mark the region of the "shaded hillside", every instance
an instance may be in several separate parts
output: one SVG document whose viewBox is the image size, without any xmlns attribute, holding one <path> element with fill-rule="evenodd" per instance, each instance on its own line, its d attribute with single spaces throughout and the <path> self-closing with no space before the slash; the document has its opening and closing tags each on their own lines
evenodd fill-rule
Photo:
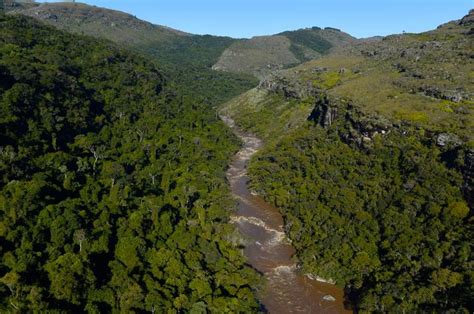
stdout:
<svg viewBox="0 0 474 314">
<path fill-rule="evenodd" d="M 292 45 L 291 41 L 286 36 L 263 36 L 237 42 L 223 52 L 218 61 L 213 67 L 214 70 L 227 71 L 237 73 L 249 73 L 261 78 L 267 73 L 281 68 L 287 66 L 297 64 L 298 60 L 290 49 Z"/>
<path fill-rule="evenodd" d="M 302 29 L 295 31 L 289 31 L 278 34 L 285 36 L 292 42 L 291 50 L 300 62 L 308 61 L 316 58 L 328 53 L 331 48 L 351 44 L 356 42 L 355 38 L 346 33 L 342 32 L 338 29 L 328 27 L 323 29 L 316 27 Z"/>
<path fill-rule="evenodd" d="M 473 312 L 473 266 L 472 262 L 474 161 L 473 136 L 474 132 L 473 11 L 460 21 L 448 23 L 431 32 L 389 36 L 380 41 L 360 43 L 339 49 L 333 54 L 286 71 L 282 71 L 261 82 L 260 87 L 232 100 L 222 109 L 241 126 L 263 136 L 268 145 L 250 164 L 251 187 L 259 194 L 280 208 L 285 217 L 285 224 L 303 271 L 328 279 L 332 279 L 345 287 L 354 308 L 361 312 L 422 312 Z"/>
<path fill-rule="evenodd" d="M 224 50 L 235 40 L 228 37 L 206 36 L 194 35 L 144 21 L 124 12 L 77 3 L 45 3 L 14 8 L 13 12 L 32 17 L 63 30 L 74 33 L 83 34 L 105 39 L 152 54 L 160 61 L 175 64 L 191 64 L 197 66 L 205 66 L 210 67 Z"/>
<path fill-rule="evenodd" d="M 176 88 L 180 88 L 185 93 L 213 104 L 218 104 L 256 85 L 255 79 L 250 75 L 231 74 L 212 71 L 211 66 L 216 62 L 223 51 L 236 40 L 226 37 L 192 35 L 162 26 L 154 25 L 122 12 L 76 3 L 46 3 L 42 4 L 16 6 L 10 13 L 27 15 L 60 29 L 73 33 L 87 35 L 110 40 L 124 47 L 146 54 L 159 64 L 169 78 L 177 83 Z"/>
<path fill-rule="evenodd" d="M 62 32 L 25 17 L 0 14 L 0 313 L 23 312 L 159 312 L 253 312 L 259 308 L 252 291 L 258 284 L 258 275 L 247 266 L 238 246 L 239 238 L 228 221 L 232 205 L 225 179 L 224 168 L 239 144 L 207 104 L 185 96 L 168 84 L 160 69 L 146 59 L 117 48 L 110 42 Z"/>
<path fill-rule="evenodd" d="M 285 32 L 271 36 L 262 36 L 236 42 L 226 49 L 213 68 L 217 70 L 227 71 L 237 73 L 249 73 L 261 78 L 275 70 L 281 69 L 320 57 L 328 52 L 335 47 L 355 42 L 355 38 L 336 29 L 331 28 L 321 29 L 317 27 Z"/>
</svg>

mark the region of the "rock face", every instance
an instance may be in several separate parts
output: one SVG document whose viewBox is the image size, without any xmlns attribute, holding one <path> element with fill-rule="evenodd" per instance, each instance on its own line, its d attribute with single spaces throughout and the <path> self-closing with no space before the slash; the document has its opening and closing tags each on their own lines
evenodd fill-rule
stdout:
<svg viewBox="0 0 474 314">
<path fill-rule="evenodd" d="M 260 89 L 264 89 L 270 92 L 283 94 L 286 98 L 297 99 L 303 99 L 310 96 L 313 96 L 315 92 L 311 85 L 309 83 L 305 83 L 299 80 L 294 80 L 284 75 L 278 75 L 278 73 L 274 73 L 260 81 L 258 88 Z"/>
<path fill-rule="evenodd" d="M 443 90 L 438 87 L 430 86 L 423 86 L 419 88 L 420 92 L 427 96 L 443 100 L 453 101 L 451 102 L 459 103 L 463 100 L 471 98 L 470 92 L 451 90 Z"/>
<path fill-rule="evenodd" d="M 474 9 L 471 9 L 468 15 L 464 16 L 459 23 L 459 24 L 464 26 L 473 25 L 474 27 Z"/>
<path fill-rule="evenodd" d="M 307 119 L 324 128 L 328 128 L 337 122 L 341 132 L 341 139 L 348 143 L 356 143 L 359 147 L 364 147 L 370 144 L 375 136 L 388 134 L 394 127 L 392 123 L 382 116 L 372 115 L 370 116 L 359 111 L 353 104 L 336 99 L 332 99 L 323 94 L 316 102 L 313 110 Z"/>
<path fill-rule="evenodd" d="M 329 101 L 326 96 L 317 101 L 315 107 L 308 118 L 309 121 L 312 121 L 324 128 L 331 126 L 333 122 L 337 117 L 337 107 L 330 107 Z"/>
</svg>

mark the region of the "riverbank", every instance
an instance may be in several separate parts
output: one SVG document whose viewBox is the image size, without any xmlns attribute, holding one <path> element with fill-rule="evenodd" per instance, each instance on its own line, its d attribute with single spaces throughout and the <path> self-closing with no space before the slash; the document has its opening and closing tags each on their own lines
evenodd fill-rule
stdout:
<svg viewBox="0 0 474 314">
<path fill-rule="evenodd" d="M 332 284 L 323 282 L 300 273 L 293 258 L 295 251 L 285 235 L 283 218 L 278 209 L 263 201 L 261 197 L 249 191 L 248 186 L 247 166 L 252 156 L 263 147 L 263 142 L 255 136 L 240 130 L 232 119 L 226 116 L 221 116 L 221 118 L 243 142 L 243 146 L 235 156 L 227 173 L 227 178 L 230 184 L 233 195 L 238 200 L 238 209 L 231 219 L 245 239 L 245 246 L 244 253 L 250 264 L 264 275 L 266 282 L 265 289 L 259 292 L 258 296 L 264 307 L 269 313 L 351 313 L 344 309 L 343 291 Z"/>
</svg>

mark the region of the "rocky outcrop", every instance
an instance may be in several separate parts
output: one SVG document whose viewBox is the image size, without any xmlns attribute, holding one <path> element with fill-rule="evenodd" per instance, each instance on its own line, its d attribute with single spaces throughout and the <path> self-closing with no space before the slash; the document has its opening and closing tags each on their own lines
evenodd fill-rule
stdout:
<svg viewBox="0 0 474 314">
<path fill-rule="evenodd" d="M 346 142 L 353 142 L 362 147 L 366 147 L 371 144 L 374 138 L 379 135 L 383 136 L 389 133 L 395 126 L 387 119 L 381 116 L 364 114 L 353 106 L 349 105 L 345 117 L 346 126 L 350 130 L 347 134 L 343 136 Z"/>
<path fill-rule="evenodd" d="M 474 9 L 471 9 L 468 15 L 464 16 L 459 23 L 460 25 L 464 26 L 473 25 L 474 27 Z"/>
<path fill-rule="evenodd" d="M 446 150 L 449 149 L 453 149 L 458 147 L 462 145 L 462 142 L 458 136 L 454 134 L 446 133 L 442 133 L 437 135 L 436 134 L 435 139 L 436 145 Z"/>
<path fill-rule="evenodd" d="M 292 79 L 290 77 L 283 75 L 279 75 L 277 73 L 270 75 L 260 81 L 258 88 L 260 89 L 264 89 L 270 92 L 283 94 L 285 98 L 296 99 L 303 99 L 314 95 L 315 91 L 309 82 L 304 82 L 300 80 Z"/>
<path fill-rule="evenodd" d="M 467 92 L 466 92 L 459 90 L 443 90 L 438 87 L 432 86 L 423 86 L 419 88 L 420 92 L 427 96 L 443 100 L 446 100 L 458 103 L 464 100 L 471 98 L 471 95 Z"/>
<path fill-rule="evenodd" d="M 388 134 L 394 127 L 392 123 L 382 116 L 370 115 L 364 114 L 351 103 L 336 99 L 331 99 L 324 95 L 319 98 L 316 102 L 313 110 L 307 119 L 324 128 L 330 127 L 337 122 L 340 127 L 340 131 L 341 139 L 347 143 L 354 143 L 361 147 L 365 147 L 371 143 L 375 136 Z"/>
<path fill-rule="evenodd" d="M 323 97 L 317 101 L 315 106 L 313 110 L 308 118 L 309 121 L 312 121 L 324 128 L 331 126 L 333 122 L 337 117 L 337 111 L 338 113 L 337 107 L 331 107 L 329 101 L 327 97 Z"/>
</svg>

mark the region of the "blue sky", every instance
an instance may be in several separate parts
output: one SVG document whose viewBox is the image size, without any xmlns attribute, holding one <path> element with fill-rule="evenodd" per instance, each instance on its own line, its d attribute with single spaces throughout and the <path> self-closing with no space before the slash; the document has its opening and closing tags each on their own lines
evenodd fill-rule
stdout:
<svg viewBox="0 0 474 314">
<path fill-rule="evenodd" d="M 459 19 L 474 7 L 474 0 L 81 0 L 81 2 L 128 12 L 142 19 L 158 24 L 164 25 L 192 33 L 203 34 L 224 35 L 238 38 L 272 34 L 282 31 L 314 26 L 325 27 L 329 26 L 339 28 L 357 37 L 365 37 L 405 32 L 420 32 L 432 29 L 442 23 L 455 19 Z"/>
</svg>

